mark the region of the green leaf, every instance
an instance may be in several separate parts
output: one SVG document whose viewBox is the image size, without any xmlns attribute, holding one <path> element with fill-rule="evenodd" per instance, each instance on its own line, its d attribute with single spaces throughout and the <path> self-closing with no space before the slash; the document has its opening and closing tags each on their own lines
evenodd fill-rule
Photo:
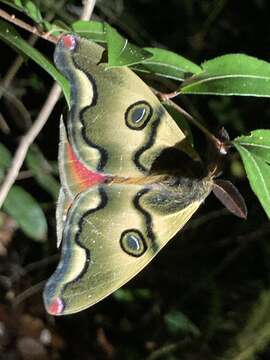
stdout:
<svg viewBox="0 0 270 360">
<path fill-rule="evenodd" d="M 51 174 L 52 170 L 49 163 L 45 158 L 40 150 L 36 145 L 32 145 L 29 150 L 27 154 L 26 161 L 27 166 L 41 187 L 45 189 L 55 200 L 57 200 L 60 187 L 59 183 Z"/>
<path fill-rule="evenodd" d="M 147 59 L 152 57 L 151 53 L 140 48 L 135 45 L 129 43 L 127 39 L 123 38 L 118 32 L 109 25 L 105 23 L 106 39 L 108 50 L 108 67 L 130 66 L 134 64 L 141 63 Z"/>
<path fill-rule="evenodd" d="M 59 73 L 52 63 L 43 55 L 37 50 L 31 46 L 24 40 L 21 37 L 17 32 L 12 25 L 0 19 L 0 39 L 1 39 L 21 53 L 32 59 L 34 61 L 53 77 L 54 80 L 58 82 L 58 83 L 62 89 L 68 104 L 70 99 L 70 87 L 68 82 L 63 75 Z"/>
<path fill-rule="evenodd" d="M 8 167 L 9 167 L 12 160 L 12 157 L 10 152 L 1 142 L 0 145 L 0 182 L 4 178 L 5 172 L 7 168 Z"/>
<path fill-rule="evenodd" d="M 260 157 L 266 161 L 266 162 L 270 163 L 270 130 L 266 129 L 261 129 L 250 132 L 250 135 L 246 136 L 242 136 L 236 139 L 235 140 L 234 142 L 238 144 L 240 142 L 241 146 L 245 147 L 254 154 Z"/>
<path fill-rule="evenodd" d="M 183 131 L 186 136 L 187 141 L 193 146 L 194 146 L 194 141 L 190 126 L 189 125 L 187 121 L 182 114 L 178 111 L 172 106 L 167 103 L 163 103 L 163 105 L 171 116 L 172 116 L 175 121 L 181 130 Z"/>
<path fill-rule="evenodd" d="M 260 202 L 268 216 L 270 219 L 270 148 L 270 130 L 255 130 L 248 136 L 242 136 L 237 138 L 232 142 L 240 154 L 252 189 L 257 196 Z"/>
<path fill-rule="evenodd" d="M 51 23 L 45 20 L 43 22 L 43 26 L 44 30 L 48 32 L 53 36 L 57 37 L 60 36 L 65 33 L 69 33 L 73 31 L 72 30 L 71 27 L 62 21 L 57 19 L 58 20 L 53 21 L 53 23 Z"/>
<path fill-rule="evenodd" d="M 0 2 L 4 3 L 17 10 L 22 11 L 23 9 L 23 8 L 20 4 L 16 4 L 16 0 L 0 0 Z"/>
<path fill-rule="evenodd" d="M 47 224 L 45 216 L 42 210 L 39 205 L 33 197 L 23 189 L 19 186 L 13 185 L 8 194 L 3 205 L 3 209 L 16 221 L 24 233 L 33 239 L 39 241 L 45 240 L 47 233 Z M 5 171 L 10 165 L 12 160 L 12 156 L 10 152 L 4 145 L 0 143 L 0 181 L 3 179 Z"/>
<path fill-rule="evenodd" d="M 124 302 L 129 303 L 134 301 L 134 296 L 131 290 L 129 289 L 121 288 L 119 289 L 113 293 L 113 297 L 118 301 L 120 302 Z"/>
<path fill-rule="evenodd" d="M 154 56 L 149 59 L 144 60 L 143 64 L 137 64 L 132 67 L 134 70 L 148 73 L 152 73 L 156 75 L 181 81 L 185 80 L 189 74 L 194 74 L 201 73 L 202 69 L 197 65 L 188 60 L 180 55 L 170 51 L 164 49 L 154 48 L 143 48 Z"/>
<path fill-rule="evenodd" d="M 168 331 L 174 335 L 176 335 L 191 334 L 195 336 L 199 336 L 200 335 L 200 331 L 198 327 L 194 324 L 181 312 L 177 311 L 173 311 L 167 314 L 166 314 L 164 318 L 166 327 L 167 327 Z"/>
<path fill-rule="evenodd" d="M 74 31 L 79 35 L 81 36 L 97 42 L 105 43 L 106 41 L 105 24 L 101 22 L 95 21 L 88 21 L 81 20 L 74 22 L 71 26 L 73 31 Z"/>
<path fill-rule="evenodd" d="M 200 94 L 223 95 L 234 95 L 249 96 L 270 97 L 270 63 L 260 60 L 256 58 L 241 54 L 229 54 L 204 62 L 202 65 L 203 72 L 189 79 L 181 85 L 180 92 L 184 94 Z"/>
<path fill-rule="evenodd" d="M 16 2 L 21 3 L 24 9 L 25 14 L 27 15 L 33 20 L 37 23 L 40 24 L 43 22 L 43 19 L 41 14 L 39 10 L 35 4 L 31 1 L 18 1 L 18 0 L 14 2 Z"/>
<path fill-rule="evenodd" d="M 0 0 L 2 2 L 24 13 L 25 14 L 38 24 L 42 24 L 43 22 L 43 18 L 40 12 L 38 7 L 35 4 L 35 3 L 29 0 Z"/>
<path fill-rule="evenodd" d="M 11 152 L 1 143 L 0 144 L 0 167 L 2 168 L 6 168 L 10 165 L 12 158 Z"/>
<path fill-rule="evenodd" d="M 152 298 L 152 295 L 149 289 L 139 288 L 132 289 L 124 288 L 120 288 L 116 292 L 115 291 L 113 295 L 116 300 L 120 302 L 124 302 L 128 303 L 133 302 L 137 299 L 146 300 L 148 300 Z"/>
<path fill-rule="evenodd" d="M 153 298 L 153 296 L 150 290 L 145 288 L 135 288 L 133 291 L 136 298 L 144 300 L 148 300 L 152 298 Z"/>
<path fill-rule="evenodd" d="M 35 240 L 43 242 L 46 238 L 47 234 L 47 224 L 45 216 L 40 206 L 32 196 L 19 186 L 14 185 L 9 192 L 7 197 L 3 205 L 3 209 L 17 222 L 25 234 Z"/>
</svg>

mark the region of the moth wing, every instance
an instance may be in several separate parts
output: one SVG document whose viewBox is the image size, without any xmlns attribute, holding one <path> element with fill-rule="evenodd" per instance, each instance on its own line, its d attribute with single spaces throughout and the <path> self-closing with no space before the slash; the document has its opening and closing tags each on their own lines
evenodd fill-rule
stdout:
<svg viewBox="0 0 270 360">
<path fill-rule="evenodd" d="M 172 147 L 181 148 L 181 142 L 185 136 L 146 84 L 132 71 L 127 67 L 113 68 L 108 68 L 107 64 L 103 62 L 104 48 L 88 40 L 75 37 L 76 45 L 73 49 L 66 47 L 63 40 L 57 44 L 54 57 L 56 65 L 69 81 L 71 85 L 71 109 L 68 121 L 68 138 L 76 157 L 91 170 L 117 176 L 133 177 L 148 174 L 154 161 L 165 148 Z"/>
<path fill-rule="evenodd" d="M 56 208 L 56 225 L 57 243 L 57 247 L 61 247 L 60 246 L 62 239 L 63 232 L 64 226 L 66 219 L 68 210 L 71 204 L 71 200 L 69 196 L 67 195 L 66 188 L 62 186 L 60 189 Z"/>
<path fill-rule="evenodd" d="M 149 187 L 140 185 L 114 184 L 105 184 L 90 188 L 76 197 L 69 211 L 64 225 L 62 251 L 60 263 L 46 285 L 44 292 L 44 299 L 46 307 L 49 313 L 56 315 L 68 314 L 80 311 L 96 303 L 116 290 L 141 271 L 178 230 L 182 228 L 209 193 L 208 188 L 205 188 L 197 198 L 189 198 L 189 195 L 183 195 L 162 186 Z"/>
</svg>

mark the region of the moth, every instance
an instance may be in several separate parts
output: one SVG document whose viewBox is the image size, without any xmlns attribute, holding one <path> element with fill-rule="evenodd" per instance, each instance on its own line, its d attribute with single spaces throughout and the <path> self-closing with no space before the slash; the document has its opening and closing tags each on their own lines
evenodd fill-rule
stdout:
<svg viewBox="0 0 270 360">
<path fill-rule="evenodd" d="M 133 71 L 126 67 L 108 68 L 104 59 L 106 54 L 104 48 L 88 40 L 72 35 L 66 35 L 57 43 L 54 55 L 55 64 L 71 84 L 71 106 L 66 125 L 61 121 L 60 128 L 59 163 L 61 186 L 56 214 L 58 246 L 61 242 L 61 257 L 57 268 L 46 284 L 44 291 L 44 301 L 47 311 L 54 315 L 71 314 L 82 310 L 98 302 L 122 286 L 144 268 L 163 247 L 187 222 L 213 189 L 213 179 L 199 164 L 185 153 L 184 141 L 185 136 L 151 90 Z"/>
</svg>

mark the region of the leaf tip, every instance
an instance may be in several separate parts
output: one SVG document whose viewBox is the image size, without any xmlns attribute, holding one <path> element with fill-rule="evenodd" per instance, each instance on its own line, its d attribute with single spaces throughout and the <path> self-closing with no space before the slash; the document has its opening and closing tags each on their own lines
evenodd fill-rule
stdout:
<svg viewBox="0 0 270 360">
<path fill-rule="evenodd" d="M 243 197 L 239 191 L 230 181 L 217 179 L 215 180 L 214 181 L 213 188 L 213 192 L 214 194 L 223 205 L 233 214 L 238 217 L 242 219 L 247 219 L 247 215 L 248 213 L 245 201 Z"/>
</svg>

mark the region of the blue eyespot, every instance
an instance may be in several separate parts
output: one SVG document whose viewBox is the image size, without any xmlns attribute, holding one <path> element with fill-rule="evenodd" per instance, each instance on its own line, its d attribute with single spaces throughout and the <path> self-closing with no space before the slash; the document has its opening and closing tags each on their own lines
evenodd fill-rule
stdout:
<svg viewBox="0 0 270 360">
<path fill-rule="evenodd" d="M 139 107 L 134 109 L 131 115 L 131 119 L 134 124 L 138 123 L 142 121 L 146 112 L 146 109 L 143 107 Z"/>
<path fill-rule="evenodd" d="M 134 130 L 140 130 L 144 128 L 147 124 L 151 118 L 153 112 L 152 108 L 147 102 L 143 101 L 139 101 L 129 106 L 125 114 L 125 119 L 126 125 L 130 128 Z"/>
<path fill-rule="evenodd" d="M 138 230 L 132 229 L 126 231 L 122 233 L 120 241 L 121 248 L 128 254 L 133 256 L 138 257 L 144 254 L 147 248 L 145 241 L 142 234 Z"/>
</svg>

